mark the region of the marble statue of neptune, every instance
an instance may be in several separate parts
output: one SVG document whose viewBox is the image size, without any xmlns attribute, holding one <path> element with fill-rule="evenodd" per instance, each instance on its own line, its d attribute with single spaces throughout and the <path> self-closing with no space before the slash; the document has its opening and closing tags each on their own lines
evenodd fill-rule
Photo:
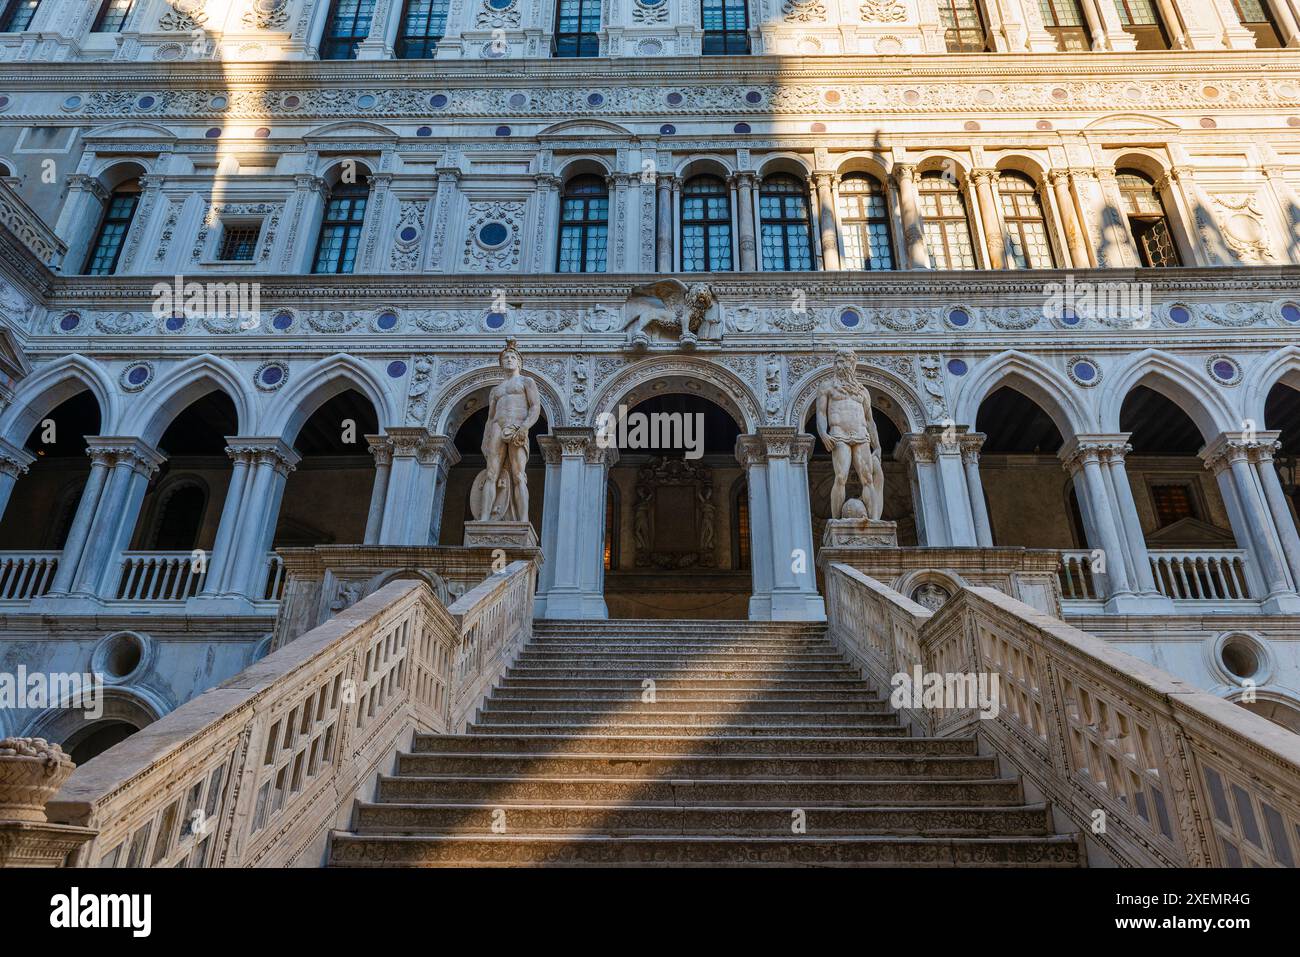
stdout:
<svg viewBox="0 0 1300 957">
<path fill-rule="evenodd" d="M 883 513 L 884 484 L 879 436 L 873 420 L 869 391 L 856 378 L 856 355 L 851 349 L 837 351 L 834 362 L 834 377 L 819 390 L 816 402 L 817 433 L 832 457 L 834 483 L 831 494 L 831 518 L 838 519 L 845 517 L 846 486 L 851 465 L 859 480 L 867 519 L 878 521 Z"/>
</svg>

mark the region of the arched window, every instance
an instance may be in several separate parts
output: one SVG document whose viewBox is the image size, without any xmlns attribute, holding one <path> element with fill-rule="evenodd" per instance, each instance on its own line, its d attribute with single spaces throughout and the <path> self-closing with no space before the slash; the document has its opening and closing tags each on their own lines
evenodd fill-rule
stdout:
<svg viewBox="0 0 1300 957">
<path fill-rule="evenodd" d="M 998 189 L 1004 224 L 1009 241 L 1012 260 L 1018 268 L 1042 269 L 1053 268 L 1055 263 L 1048 235 L 1044 213 L 1035 185 L 1029 178 L 1021 174 L 1003 172 L 999 179 Z"/>
<path fill-rule="evenodd" d="M 444 36 L 450 0 L 406 0 L 395 51 L 398 58 L 407 59 L 429 59 L 435 56 L 438 43 Z"/>
<path fill-rule="evenodd" d="M 1054 36 L 1057 42 L 1057 49 L 1062 52 L 1090 50 L 1091 46 L 1090 38 L 1080 0 L 1039 0 L 1042 19 L 1047 32 Z"/>
<path fill-rule="evenodd" d="M 844 251 L 843 268 L 853 270 L 890 270 L 894 268 L 889 212 L 885 190 L 879 180 L 865 173 L 848 173 L 841 179 L 838 192 Z"/>
<path fill-rule="evenodd" d="M 743 55 L 750 53 L 749 27 L 747 7 L 747 0 L 702 0 L 701 10 L 703 31 L 702 55 Z"/>
<path fill-rule="evenodd" d="M 732 570 L 750 569 L 751 565 L 750 552 L 750 518 L 746 478 L 742 477 L 735 481 L 731 490 L 731 544 Z"/>
<path fill-rule="evenodd" d="M 730 194 L 726 186 L 718 177 L 703 175 L 688 180 L 683 186 L 681 205 L 682 270 L 688 272 L 728 271 L 732 269 L 731 222 Z"/>
<path fill-rule="evenodd" d="M 91 32 L 102 33 L 112 33 L 121 32 L 133 6 L 134 0 L 103 0 Z"/>
<path fill-rule="evenodd" d="M 146 547 L 151 550 L 170 550 L 189 551 L 197 546 L 207 504 L 207 496 L 202 486 L 192 481 L 178 481 L 166 492 L 154 524 L 152 540 Z"/>
<path fill-rule="evenodd" d="M 957 185 L 951 178 L 936 171 L 923 174 L 920 178 L 918 192 L 924 224 L 924 234 L 928 252 L 934 269 L 975 269 L 976 263 L 965 200 Z"/>
<path fill-rule="evenodd" d="M 562 198 L 559 233 L 557 271 L 563 273 L 606 271 L 609 201 L 606 183 L 597 175 L 580 175 L 566 182 Z"/>
<path fill-rule="evenodd" d="M 340 182 L 333 187 L 327 200 L 312 271 L 314 273 L 353 273 L 368 198 L 368 186 L 358 182 L 347 184 Z"/>
<path fill-rule="evenodd" d="M 553 48 L 554 57 L 593 57 L 599 55 L 599 34 L 601 19 L 601 0 L 557 0 L 556 15 L 556 25 Z"/>
<path fill-rule="evenodd" d="M 1114 0 L 1121 24 L 1124 30 L 1135 37 L 1137 50 L 1170 50 L 1169 38 L 1156 6 L 1156 0 Z"/>
<path fill-rule="evenodd" d="M 937 0 L 939 9 L 940 24 L 944 31 L 945 44 L 948 52 L 986 52 L 988 46 L 983 17 L 979 0 Z"/>
<path fill-rule="evenodd" d="M 1168 267 L 1180 265 L 1180 259 L 1169 228 L 1166 212 L 1159 194 L 1151 180 L 1137 170 L 1118 170 L 1116 176 L 1130 230 L 1144 266 L 1153 267 Z"/>
<path fill-rule="evenodd" d="M 808 196 L 806 186 L 795 177 L 787 174 L 776 174 L 765 178 L 760 186 L 759 205 L 761 227 L 762 269 L 772 271 L 812 270 L 813 266 Z"/>
<path fill-rule="evenodd" d="M 1233 6 L 1241 23 L 1254 34 L 1257 48 L 1281 48 L 1283 45 L 1280 33 L 1266 0 L 1232 0 Z"/>
<path fill-rule="evenodd" d="M 28 29 L 41 0 L 8 0 L 0 3 L 0 32 L 20 32 Z"/>
<path fill-rule="evenodd" d="M 83 272 L 87 275 L 111 275 L 115 272 L 127 234 L 138 206 L 140 191 L 138 180 L 132 179 L 119 185 L 111 193 Z"/>
<path fill-rule="evenodd" d="M 359 46 L 369 36 L 376 0 L 333 0 L 325 26 L 319 50 L 319 57 L 323 60 L 355 59 Z"/>
</svg>

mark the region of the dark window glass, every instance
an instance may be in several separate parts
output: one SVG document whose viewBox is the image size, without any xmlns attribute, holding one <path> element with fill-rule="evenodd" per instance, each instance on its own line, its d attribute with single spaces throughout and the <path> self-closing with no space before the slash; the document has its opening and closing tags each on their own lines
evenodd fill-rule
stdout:
<svg viewBox="0 0 1300 957">
<path fill-rule="evenodd" d="M 701 52 L 705 55 L 742 55 L 750 52 L 747 0 L 702 0 L 702 24 L 704 33 Z"/>
<path fill-rule="evenodd" d="M 1159 528 L 1163 528 L 1185 518 L 1197 518 L 1191 487 L 1185 484 L 1151 485 L 1151 493 Z"/>
<path fill-rule="evenodd" d="M 975 269 L 976 264 L 965 200 L 956 183 L 938 171 L 922 174 L 918 187 L 918 193 L 924 224 L 924 235 L 928 252 L 934 269 Z"/>
<path fill-rule="evenodd" d="M 599 55 L 599 33 L 601 18 L 600 0 L 558 0 L 557 4 L 554 55 L 558 57 L 593 57 Z"/>
<path fill-rule="evenodd" d="M 320 47 L 320 60 L 356 59 L 359 44 L 369 36 L 376 0 L 334 0 L 326 23 Z"/>
<path fill-rule="evenodd" d="M 846 270 L 890 270 L 894 268 L 890 222 L 886 192 L 878 179 L 863 173 L 849 173 L 843 177 L 838 189 L 839 208 L 844 246 L 843 266 Z"/>
<path fill-rule="evenodd" d="M 938 0 L 940 24 L 944 31 L 947 52 L 986 52 L 988 45 L 979 0 Z"/>
<path fill-rule="evenodd" d="M 3 5 L 3 12 L 0 12 L 0 32 L 20 32 L 28 29 L 41 0 L 9 0 L 8 5 Z"/>
<path fill-rule="evenodd" d="M 683 185 L 681 204 L 681 270 L 691 272 L 726 271 L 732 269 L 731 224 L 730 194 L 722 180 L 712 176 L 696 176 Z"/>
<path fill-rule="evenodd" d="M 187 485 L 173 491 L 166 501 L 158 521 L 153 549 L 171 551 L 188 551 L 196 547 L 206 506 L 206 496 L 203 490 L 195 485 Z"/>
<path fill-rule="evenodd" d="M 1234 8 L 1241 23 L 1254 34 L 1257 48 L 1281 48 L 1283 45 L 1280 33 L 1265 0 L 1232 0 Z"/>
<path fill-rule="evenodd" d="M 1157 10 L 1155 0 L 1114 0 L 1122 27 L 1135 37 L 1137 50 L 1168 50 L 1171 46 L 1163 23 Z"/>
<path fill-rule="evenodd" d="M 359 183 L 351 184 L 339 184 L 334 187 L 327 201 L 312 271 L 316 273 L 353 273 L 368 198 L 368 187 Z"/>
<path fill-rule="evenodd" d="M 434 58 L 438 42 L 444 37 L 449 0 L 407 0 L 396 45 L 397 58 L 410 59 Z"/>
<path fill-rule="evenodd" d="M 761 229 L 762 269 L 774 271 L 811 270 L 813 265 L 808 195 L 804 184 L 793 176 L 782 174 L 766 177 L 760 186 L 759 205 Z"/>
<path fill-rule="evenodd" d="M 1172 237 L 1163 203 L 1156 188 L 1149 178 L 1136 170 L 1117 171 L 1117 180 L 1131 232 L 1144 266 L 1153 267 L 1168 267 L 1181 265 L 1180 259 Z"/>
<path fill-rule="evenodd" d="M 566 184 L 561 201 L 557 272 L 604 272 L 606 268 L 609 202 L 607 189 L 602 179 L 592 174 L 573 178 Z"/>
<path fill-rule="evenodd" d="M 1012 259 L 1018 268 L 1053 268 L 1055 264 L 1042 205 L 1033 182 L 1023 175 L 1015 173 L 1004 173 L 999 177 L 998 190 L 1004 224 L 1009 241 Z"/>
<path fill-rule="evenodd" d="M 139 186 L 135 180 L 121 185 L 111 194 L 84 271 L 87 275 L 111 275 L 115 272 L 122 250 L 125 238 L 131 225 L 139 200 Z"/>
<path fill-rule="evenodd" d="M 1080 0 L 1039 0 L 1042 19 L 1046 30 L 1056 38 L 1058 51 L 1064 52 L 1089 50 L 1091 46 L 1086 20 L 1082 10 Z"/>
<path fill-rule="evenodd" d="M 260 226 L 256 224 L 226 226 L 223 230 L 221 244 L 218 258 L 223 261 L 252 261 L 256 248 L 260 232 Z"/>
<path fill-rule="evenodd" d="M 134 0 L 104 0 L 101 6 L 92 31 L 94 32 L 113 33 L 121 31 L 125 22 L 131 11 Z"/>
</svg>

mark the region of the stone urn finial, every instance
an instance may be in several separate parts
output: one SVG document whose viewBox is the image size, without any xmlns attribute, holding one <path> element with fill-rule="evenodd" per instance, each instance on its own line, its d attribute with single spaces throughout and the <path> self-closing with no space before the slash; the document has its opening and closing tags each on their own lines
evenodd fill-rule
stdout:
<svg viewBox="0 0 1300 957">
<path fill-rule="evenodd" d="M 75 768 L 74 763 L 58 744 L 52 744 L 41 738 L 8 737 L 0 740 L 0 821 L 14 821 L 43 823 L 47 821 L 45 805 L 59 790 Z"/>
</svg>

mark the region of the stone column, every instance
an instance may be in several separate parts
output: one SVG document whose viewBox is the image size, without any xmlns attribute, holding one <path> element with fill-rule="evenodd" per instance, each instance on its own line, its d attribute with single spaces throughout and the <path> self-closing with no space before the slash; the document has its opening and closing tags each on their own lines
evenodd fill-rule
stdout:
<svg viewBox="0 0 1300 957">
<path fill-rule="evenodd" d="M 1189 213 L 1181 181 L 1185 175 L 1190 182 L 1193 174 L 1191 167 L 1174 167 L 1156 181 L 1155 186 L 1166 208 L 1168 225 L 1182 264 L 1188 266 L 1205 265 L 1199 246 L 1187 228 L 1194 218 Z"/>
<path fill-rule="evenodd" d="M 1081 507 L 1086 500 L 1085 523 L 1089 546 L 1101 549 L 1104 562 L 1104 572 L 1097 573 L 1104 578 L 1105 588 L 1098 590 L 1107 597 L 1108 608 L 1122 611 L 1124 602 L 1132 603 L 1133 590 L 1125 560 L 1126 550 L 1123 543 L 1126 533 L 1121 527 L 1102 466 L 1102 450 L 1092 436 L 1075 436 L 1068 440 L 1058 454 L 1065 468 L 1075 479 L 1076 488 L 1080 494 Z"/>
<path fill-rule="evenodd" d="M 533 272 L 555 272 L 557 265 L 557 255 L 560 197 L 563 184 L 560 178 L 552 173 L 535 173 L 536 191 L 536 213 L 540 226 L 541 242 L 536 243 L 531 258 Z"/>
<path fill-rule="evenodd" d="M 1300 44 L 1300 26 L 1288 0 L 1267 0 L 1277 25 L 1284 47 L 1294 47 Z"/>
<path fill-rule="evenodd" d="M 1096 221 L 1087 225 L 1089 229 L 1095 231 L 1098 238 L 1095 246 L 1098 264 L 1102 268 L 1136 268 L 1140 262 L 1137 248 L 1122 210 L 1123 205 L 1113 167 L 1107 169 L 1071 170 L 1072 183 L 1084 198 L 1080 208 L 1090 210 Z"/>
<path fill-rule="evenodd" d="M 918 543 L 926 547 L 938 547 L 949 545 L 947 522 L 944 512 L 933 442 L 923 433 L 909 433 L 902 436 L 894 454 L 895 459 L 907 467 L 912 488 L 913 503 L 916 519 Z"/>
<path fill-rule="evenodd" d="M 1160 593 L 1156 584 L 1130 481 L 1127 475 L 1125 457 L 1132 447 L 1127 443 L 1131 433 L 1118 433 L 1107 439 L 1095 437 L 1109 481 L 1111 494 L 1126 549 L 1126 563 L 1130 573 L 1131 584 L 1138 593 L 1157 597 Z"/>
<path fill-rule="evenodd" d="M 976 542 L 979 546 L 992 547 L 991 523 L 989 517 L 979 469 L 979 454 L 986 437 L 983 433 L 965 433 L 959 439 L 969 501 L 975 528 Z"/>
<path fill-rule="evenodd" d="M 279 437 L 228 437 L 228 449 L 233 450 L 232 456 L 246 457 L 248 473 L 232 549 L 233 560 L 225 573 L 222 588 L 224 594 L 255 600 L 262 598 L 266 571 L 265 559 L 272 546 L 280 507 L 287 478 L 302 457 Z"/>
<path fill-rule="evenodd" d="M 818 202 L 820 235 L 823 269 L 830 271 L 839 270 L 840 266 L 834 199 L 832 193 L 833 174 L 829 172 L 817 172 L 815 178 Z"/>
<path fill-rule="evenodd" d="M 238 437 L 228 435 L 226 453 L 232 460 L 232 469 L 216 537 L 208 563 L 208 572 L 200 598 L 217 597 L 226 593 L 226 585 L 233 559 L 233 552 L 242 510 L 246 499 L 250 472 L 250 454 L 248 450 L 240 447 Z"/>
<path fill-rule="evenodd" d="M 1130 52 L 1136 50 L 1136 37 L 1124 30 L 1117 11 L 1112 0 L 1084 0 L 1085 7 L 1091 6 L 1096 14 L 1104 31 L 1105 37 L 1104 48 L 1114 52 Z"/>
<path fill-rule="evenodd" d="M 385 228 L 385 212 L 394 174 L 387 172 L 375 172 L 368 177 L 369 193 L 365 213 L 365 220 L 361 242 L 361 252 L 357 266 L 357 272 L 379 272 L 385 263 L 384 256 L 389 252 L 391 241 L 380 242 L 380 238 Z M 381 164 L 386 168 L 392 160 L 386 155 L 381 158 Z"/>
<path fill-rule="evenodd" d="M 1258 445 L 1258 437 L 1242 432 L 1227 432 L 1219 435 L 1199 453 L 1207 468 L 1213 471 L 1222 491 L 1237 540 L 1249 548 L 1261 583 L 1267 593 L 1261 606 L 1269 614 L 1300 612 L 1300 600 L 1286 560 L 1282 553 L 1281 541 L 1256 470 L 1250 460 Z"/>
<path fill-rule="evenodd" d="M 1095 51 L 1105 50 L 1107 47 L 1105 26 L 1102 21 L 1101 14 L 1097 7 L 1098 0 L 1080 0 L 1080 5 L 1082 9 L 1090 37 L 1091 49 Z"/>
<path fill-rule="evenodd" d="M 746 471 L 751 531 L 751 565 L 753 580 L 749 614 L 750 620 L 825 620 L 824 603 L 816 588 L 807 465 L 814 439 L 792 427 L 765 427 L 752 434 L 738 436 L 735 456 Z"/>
<path fill-rule="evenodd" d="M 63 260 L 65 274 L 75 275 L 84 272 L 91 245 L 94 240 L 98 225 L 111 194 L 96 177 L 76 172 L 66 177 L 67 195 L 60 212 L 55 229 L 56 234 L 69 244 Z"/>
<path fill-rule="evenodd" d="M 1281 446 L 1279 439 L 1280 431 L 1257 432 L 1257 441 L 1247 452 L 1252 466 L 1257 472 L 1258 480 L 1271 515 L 1287 568 L 1294 584 L 1300 584 L 1300 537 L 1274 464 L 1274 454 Z"/>
<path fill-rule="evenodd" d="M 0 519 L 3 515 L 15 484 L 19 477 L 27 472 L 37 458 L 24 449 L 0 438 Z"/>
<path fill-rule="evenodd" d="M 392 458 L 388 473 L 383 519 L 378 532 L 378 544 L 427 546 L 436 543 L 441 517 L 440 505 L 445 492 L 447 470 L 461 459 L 451 438 L 431 432 L 423 426 L 407 427 L 392 426 L 385 429 Z"/>
<path fill-rule="evenodd" d="M 599 619 L 609 617 L 604 598 L 604 539 L 608 470 L 618 459 L 617 448 L 601 446 L 595 430 L 589 427 L 556 427 L 551 434 L 538 437 L 546 463 L 542 544 L 544 559 L 536 606 L 536 617 Z"/>
<path fill-rule="evenodd" d="M 637 271 L 639 264 L 631 260 L 636 245 L 631 231 L 623 232 L 631 221 L 629 206 L 630 186 L 635 180 L 635 173 L 612 173 L 605 178 L 610 199 L 607 230 L 608 237 L 606 271 L 614 272 Z M 558 216 L 554 233 L 558 238 Z"/>
<path fill-rule="evenodd" d="M 753 198 L 754 176 L 753 172 L 739 172 L 732 177 L 737 193 L 740 267 L 741 271 L 752 272 L 757 270 L 757 243 L 755 229 Z"/>
<path fill-rule="evenodd" d="M 994 269 L 1008 269 L 1008 260 L 1004 235 L 994 187 L 999 177 L 997 170 L 985 169 L 971 170 L 971 178 L 974 182 L 979 210 L 985 236 L 990 267 Z"/>
<path fill-rule="evenodd" d="M 129 545 L 149 479 L 165 459 L 159 452 L 137 437 L 110 436 L 106 437 L 87 437 L 88 445 L 107 459 L 108 467 L 103 489 L 91 520 L 71 589 L 72 594 L 91 598 L 114 597 L 117 582 L 113 580 L 120 563 L 120 555 Z"/>
<path fill-rule="evenodd" d="M 894 175 L 898 189 L 905 252 L 911 269 L 931 269 L 932 264 L 926 248 L 916 180 L 916 167 L 911 164 L 897 164 L 894 168 Z"/>
<path fill-rule="evenodd" d="M 1056 205 L 1062 228 L 1066 236 L 1068 252 L 1073 268 L 1089 268 L 1091 264 L 1086 243 L 1080 227 L 1069 185 L 1069 173 L 1064 170 L 1050 170 L 1046 176 L 1055 196 Z"/>
<path fill-rule="evenodd" d="M 296 174 L 294 178 L 295 188 L 287 216 L 289 234 L 282 248 L 280 259 L 280 271 L 290 273 L 304 273 L 310 270 L 328 186 L 322 178 L 313 174 Z"/>
<path fill-rule="evenodd" d="M 674 218 L 673 203 L 675 178 L 670 174 L 660 174 L 657 181 L 658 193 L 656 224 L 656 268 L 659 273 L 670 273 L 674 271 L 674 261 L 673 224 Z"/>
<path fill-rule="evenodd" d="M 1172 49 L 1179 50 L 1191 49 L 1191 43 L 1185 31 L 1177 9 L 1172 0 L 1155 0 L 1162 21 L 1171 44 Z"/>
<path fill-rule="evenodd" d="M 88 538 L 91 524 L 96 513 L 114 461 L 112 452 L 92 445 L 86 451 L 91 460 L 91 471 L 83 488 L 74 519 L 61 554 L 59 565 L 48 593 L 52 595 L 69 593 Z"/>
<path fill-rule="evenodd" d="M 383 520 L 392 461 L 392 450 L 386 435 L 366 435 L 368 448 L 375 462 L 375 474 L 363 543 L 368 545 L 377 544 Z"/>
</svg>

